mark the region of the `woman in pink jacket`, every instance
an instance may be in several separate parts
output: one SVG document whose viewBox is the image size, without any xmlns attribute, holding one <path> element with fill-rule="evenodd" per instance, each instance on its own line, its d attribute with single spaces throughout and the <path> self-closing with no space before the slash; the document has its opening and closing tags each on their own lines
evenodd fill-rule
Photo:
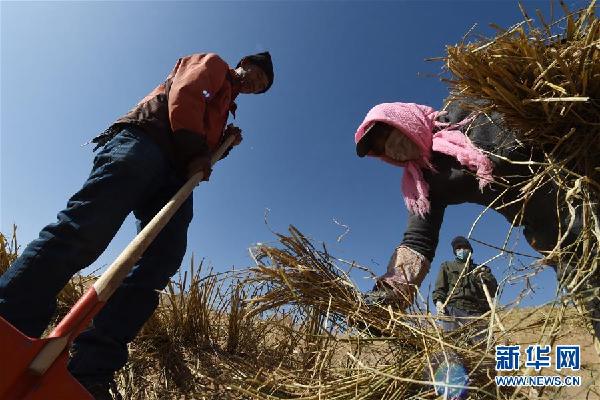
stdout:
<svg viewBox="0 0 600 400">
<path fill-rule="evenodd" d="M 386 103 L 377 105 L 370 110 L 354 135 L 358 157 L 371 156 L 403 168 L 402 193 L 409 212 L 408 224 L 402 241 L 393 253 L 385 274 L 378 279 L 375 290 L 366 297 L 372 301 L 383 301 L 404 308 L 413 302 L 417 288 L 428 272 L 438 243 L 438 237 L 446 207 L 454 204 L 473 203 L 492 208 L 501 214 L 510 222 L 524 227 L 524 235 L 531 246 L 542 253 L 552 251 L 561 236 L 563 247 L 573 243 L 582 229 L 581 207 L 575 207 L 576 215 L 572 222 L 563 194 L 553 182 L 547 182 L 523 202 L 521 188 L 534 174 L 526 161 L 544 161 L 542 152 L 517 142 L 513 133 L 505 129 L 498 113 L 473 115 L 460 102 L 451 102 L 444 113 L 427 106 L 411 103 Z M 594 298 L 586 305 L 594 318 L 596 335 L 600 337 L 600 308 L 598 298 Z M 564 261 L 554 266 L 562 282 L 567 282 L 572 272 Z M 599 286 L 594 280 L 592 286 Z"/>
</svg>

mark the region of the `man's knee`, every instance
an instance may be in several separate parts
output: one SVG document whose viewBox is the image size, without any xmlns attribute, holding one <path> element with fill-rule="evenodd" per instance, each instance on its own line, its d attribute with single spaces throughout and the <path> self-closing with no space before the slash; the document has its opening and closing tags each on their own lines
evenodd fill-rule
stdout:
<svg viewBox="0 0 600 400">
<path fill-rule="evenodd" d="M 171 277 L 175 275 L 181 266 L 186 251 L 187 243 L 186 239 L 180 238 L 170 242 L 168 246 L 162 246 L 159 248 L 154 248 L 152 252 L 145 254 L 127 279 L 128 284 L 153 290 L 161 290 L 165 288 L 170 281 Z"/>
</svg>

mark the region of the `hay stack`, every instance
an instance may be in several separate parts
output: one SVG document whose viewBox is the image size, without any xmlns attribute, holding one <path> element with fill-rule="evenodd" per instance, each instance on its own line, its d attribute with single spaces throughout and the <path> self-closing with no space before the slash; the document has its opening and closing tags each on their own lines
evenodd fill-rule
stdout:
<svg viewBox="0 0 600 400">
<path fill-rule="evenodd" d="M 279 245 L 261 245 L 255 253 L 257 264 L 252 270 L 218 274 L 194 264 L 163 292 L 159 308 L 130 347 L 131 356 L 127 365 L 117 376 L 119 387 L 125 399 L 319 399 L 429 399 L 442 398 L 435 390 L 430 378 L 446 357 L 460 357 L 471 378 L 468 383 L 470 399 L 528 399 L 527 394 L 497 389 L 493 382 L 493 356 L 483 348 L 474 348 L 468 341 L 469 329 L 463 328 L 449 335 L 442 335 L 431 314 L 420 312 L 404 313 L 384 307 L 364 305 L 359 291 L 348 277 L 348 265 L 331 256 L 324 247 L 317 246 L 292 226 L 289 235 L 278 235 Z M 531 334 L 536 337 L 546 323 L 538 319 L 523 326 L 523 319 L 516 315 L 514 325 L 505 319 L 506 331 L 498 329 L 491 323 L 491 345 L 504 342 L 521 329 L 535 327 Z M 384 331 L 383 337 L 373 337 L 368 330 L 357 329 L 355 322 L 361 320 Z M 70 295 L 58 300 L 66 310 L 70 305 Z M 0 249 L 14 256 L 4 241 L 0 241 Z M 555 398 L 556 392 L 548 392 L 537 400 Z M 83 286 L 71 282 L 74 293 Z"/>
<path fill-rule="evenodd" d="M 473 43 L 461 43 L 447 48 L 446 66 L 452 77 L 447 80 L 451 87 L 453 97 L 458 99 L 473 98 L 484 100 L 485 106 L 477 106 L 479 111 L 495 110 L 503 115 L 507 124 L 516 130 L 517 137 L 525 143 L 545 151 L 549 161 L 563 164 L 579 175 L 585 175 L 597 181 L 600 153 L 600 22 L 595 13 L 595 0 L 587 8 L 571 13 L 561 1 L 565 17 L 557 21 L 547 23 L 539 12 L 537 26 L 522 7 L 524 21 L 507 30 L 494 26 L 499 32 L 497 37 L 489 40 L 479 40 Z"/>
<path fill-rule="evenodd" d="M 582 224 L 581 232 L 575 241 L 568 242 L 559 234 L 555 248 L 546 254 L 546 261 L 557 266 L 560 271 L 566 271 L 559 285 L 574 297 L 582 314 L 587 315 L 584 304 L 598 298 L 600 251 L 600 24 L 596 14 L 596 1 L 592 0 L 586 8 L 571 12 L 561 0 L 564 17 L 549 22 L 537 11 L 537 23 L 521 8 L 525 20 L 509 29 L 504 29 L 494 26 L 499 32 L 496 37 L 447 47 L 446 68 L 451 75 L 447 81 L 451 89 L 451 98 L 469 103 L 475 112 L 497 111 L 503 115 L 506 125 L 514 130 L 517 139 L 543 154 L 543 162 L 531 162 L 532 177 L 521 190 L 523 203 L 542 186 L 549 183 L 561 189 L 558 214 L 570 215 L 570 225 L 580 216 Z M 600 342 L 595 345 L 600 355 Z M 561 226 L 562 233 L 568 226 Z"/>
<path fill-rule="evenodd" d="M 490 381 L 493 360 L 483 347 L 474 348 L 468 339 L 473 326 L 458 330 L 448 337 L 441 333 L 432 315 L 415 308 L 408 312 L 384 305 L 364 303 L 362 294 L 348 276 L 348 269 L 357 265 L 342 267 L 339 260 L 331 256 L 324 246 L 320 249 L 294 227 L 290 226 L 288 235 L 278 234 L 280 247 L 263 245 L 253 250 L 258 265 L 251 269 L 247 284 L 261 287 L 261 294 L 249 300 L 248 316 L 273 312 L 280 313 L 285 309 L 295 317 L 291 329 L 302 337 L 296 349 L 306 359 L 299 370 L 277 370 L 258 379 L 250 379 L 235 389 L 259 399 L 280 399 L 287 398 L 306 399 L 396 399 L 437 397 L 431 379 L 438 367 L 446 360 L 458 359 L 469 370 L 470 380 L 463 384 L 469 387 L 471 398 L 496 398 L 497 394 Z"/>
</svg>

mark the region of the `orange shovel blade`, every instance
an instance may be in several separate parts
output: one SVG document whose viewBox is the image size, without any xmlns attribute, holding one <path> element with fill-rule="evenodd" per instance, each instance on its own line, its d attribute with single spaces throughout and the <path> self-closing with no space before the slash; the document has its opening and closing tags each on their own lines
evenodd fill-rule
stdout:
<svg viewBox="0 0 600 400">
<path fill-rule="evenodd" d="M 28 372 L 28 366 L 49 339 L 35 339 L 27 337 L 0 316 L 0 400 L 48 400 L 52 399 L 71 400 L 93 400 L 92 397 L 66 369 L 67 357 L 66 352 L 57 359 L 44 375 L 38 376 Z"/>
</svg>

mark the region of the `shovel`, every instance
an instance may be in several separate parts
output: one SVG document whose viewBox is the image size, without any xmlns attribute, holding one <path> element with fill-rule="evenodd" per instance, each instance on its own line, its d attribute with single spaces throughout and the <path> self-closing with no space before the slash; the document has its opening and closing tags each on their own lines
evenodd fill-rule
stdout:
<svg viewBox="0 0 600 400">
<path fill-rule="evenodd" d="M 68 352 L 72 342 L 78 334 L 85 329 L 115 291 L 161 230 L 205 176 L 201 170 L 191 177 L 174 196 L 129 244 L 117 258 L 60 322 L 48 337 L 41 339 L 31 338 L 23 334 L 0 316 L 0 400 L 94 400 L 91 396 L 67 370 Z M 235 136 L 230 135 L 211 158 L 211 166 L 221 158 L 224 153 L 233 143 Z"/>
</svg>

